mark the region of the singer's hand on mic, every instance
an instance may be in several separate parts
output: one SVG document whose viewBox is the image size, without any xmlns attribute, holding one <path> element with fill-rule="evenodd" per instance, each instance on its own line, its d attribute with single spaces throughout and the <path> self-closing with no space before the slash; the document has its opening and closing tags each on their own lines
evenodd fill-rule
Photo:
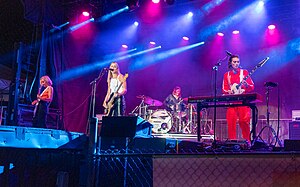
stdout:
<svg viewBox="0 0 300 187">
<path fill-rule="evenodd" d="M 110 68 L 104 68 L 105 70 L 110 71 L 114 71 L 114 69 Z"/>
</svg>

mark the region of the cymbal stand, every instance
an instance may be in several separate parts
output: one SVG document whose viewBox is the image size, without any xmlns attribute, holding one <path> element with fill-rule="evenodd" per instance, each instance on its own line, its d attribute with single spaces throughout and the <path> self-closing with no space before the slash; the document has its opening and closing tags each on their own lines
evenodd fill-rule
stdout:
<svg viewBox="0 0 300 187">
<path fill-rule="evenodd" d="M 147 106 L 144 101 L 146 99 L 142 98 L 142 100 L 140 104 L 136 106 L 130 114 L 133 114 L 138 111 L 138 115 L 144 118 L 146 118 L 146 114 Z M 143 109 L 144 111 L 141 110 Z"/>
<path fill-rule="evenodd" d="M 193 106 L 194 105 L 190 104 L 188 106 L 187 122 L 183 129 L 184 130 L 182 131 L 187 130 L 190 135 L 193 131 L 194 126 L 193 119 Z"/>
<path fill-rule="evenodd" d="M 270 114 L 271 114 L 269 110 L 269 100 L 270 90 L 272 86 L 266 86 L 266 98 L 267 114 L 267 122 L 266 127 L 263 128 L 262 131 L 264 128 L 268 128 L 268 146 L 271 147 L 270 144 L 271 146 L 271 139 L 270 135 L 271 133 L 273 134 L 273 138 L 279 143 L 280 147 L 282 146 L 276 133 L 274 129 L 270 124 Z M 274 146 L 275 148 L 275 145 Z"/>
</svg>

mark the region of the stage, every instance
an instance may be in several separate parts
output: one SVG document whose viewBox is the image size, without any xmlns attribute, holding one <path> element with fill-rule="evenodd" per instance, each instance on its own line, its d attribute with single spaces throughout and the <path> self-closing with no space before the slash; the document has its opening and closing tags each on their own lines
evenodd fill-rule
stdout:
<svg viewBox="0 0 300 187">
<path fill-rule="evenodd" d="M 286 147 L 274 149 L 263 147 L 255 149 L 247 147 L 242 140 L 222 142 L 218 141 L 213 145 L 213 136 L 203 136 L 202 142 L 197 142 L 197 136 L 189 134 L 155 134 L 147 138 L 137 137 L 131 138 L 109 137 L 111 138 L 99 137 L 94 154 L 89 154 L 89 137 L 84 134 L 80 133 L 49 129 L 39 129 L 27 127 L 0 126 L 0 147 L 1 168 L 0 181 L 5 186 L 133 186 L 184 186 L 238 186 L 242 185 L 251 186 L 299 186 L 300 168 L 300 146 L 299 141 L 287 141 Z"/>
</svg>

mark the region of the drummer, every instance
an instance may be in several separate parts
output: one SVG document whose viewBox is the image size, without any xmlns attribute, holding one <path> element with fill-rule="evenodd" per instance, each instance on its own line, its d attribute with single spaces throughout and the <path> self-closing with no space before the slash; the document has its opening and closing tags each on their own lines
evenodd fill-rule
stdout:
<svg viewBox="0 0 300 187">
<path fill-rule="evenodd" d="M 165 99 L 163 103 L 167 110 L 173 114 L 176 113 L 184 112 L 186 108 L 186 105 L 185 105 L 181 96 L 181 87 L 177 86 L 175 86 L 171 94 Z"/>
</svg>

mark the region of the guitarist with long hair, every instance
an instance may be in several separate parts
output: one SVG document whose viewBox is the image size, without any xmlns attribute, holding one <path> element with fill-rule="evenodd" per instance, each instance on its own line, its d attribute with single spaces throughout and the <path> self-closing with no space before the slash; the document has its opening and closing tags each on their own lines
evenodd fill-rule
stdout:
<svg viewBox="0 0 300 187">
<path fill-rule="evenodd" d="M 126 79 L 128 75 L 126 74 L 125 76 L 120 73 L 120 71 L 119 66 L 117 62 L 112 62 L 110 65 L 107 80 L 108 87 L 106 96 L 103 103 L 103 107 L 105 108 L 105 112 L 106 116 L 121 116 L 125 115 L 125 100 L 124 96 L 127 92 L 127 88 Z"/>
<path fill-rule="evenodd" d="M 254 90 L 254 84 L 250 76 L 248 71 L 240 68 L 240 60 L 238 55 L 231 55 L 228 63 L 229 71 L 224 74 L 222 90 L 223 94 L 241 94 L 248 93 Z M 242 137 L 250 143 L 250 125 L 251 111 L 248 106 L 240 106 L 236 107 L 228 107 L 226 115 L 228 126 L 228 139 L 236 139 L 237 136 L 236 131 L 236 127 L 237 119 L 239 119 L 239 125 L 242 131 Z"/>
<path fill-rule="evenodd" d="M 52 101 L 53 97 L 53 92 L 52 81 L 49 76 L 42 76 L 40 79 L 40 85 L 37 96 L 37 99 L 32 102 L 32 105 L 35 105 L 33 120 L 33 127 L 42 128 L 46 128 L 46 118 L 48 111 L 49 106 Z"/>
</svg>

